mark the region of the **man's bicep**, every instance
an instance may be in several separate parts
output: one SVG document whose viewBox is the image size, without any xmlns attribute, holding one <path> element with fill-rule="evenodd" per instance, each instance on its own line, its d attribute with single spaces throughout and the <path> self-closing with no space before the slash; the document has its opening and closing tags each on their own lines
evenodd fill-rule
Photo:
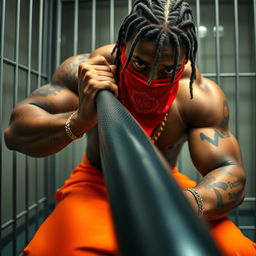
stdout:
<svg viewBox="0 0 256 256">
<path fill-rule="evenodd" d="M 38 88 L 32 92 L 30 96 L 21 102 L 19 105 L 30 104 L 40 108 L 45 111 L 52 114 L 69 112 L 77 108 L 78 104 L 78 97 L 74 92 L 67 88 L 60 85 L 61 84 L 51 82 Z"/>
<path fill-rule="evenodd" d="M 227 131 L 223 132 L 216 128 L 194 128 L 189 133 L 189 147 L 191 158 L 196 168 L 200 171 L 203 176 L 212 170 L 223 166 L 235 164 L 236 165 L 242 165 L 242 163 L 239 144 L 236 139 L 231 132 Z"/>
</svg>

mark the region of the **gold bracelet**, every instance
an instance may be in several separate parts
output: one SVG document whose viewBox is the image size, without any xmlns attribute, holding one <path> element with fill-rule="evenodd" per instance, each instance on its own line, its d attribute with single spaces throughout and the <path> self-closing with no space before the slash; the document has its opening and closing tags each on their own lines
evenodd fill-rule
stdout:
<svg viewBox="0 0 256 256">
<path fill-rule="evenodd" d="M 71 123 L 70 125 L 72 117 L 75 115 L 76 111 L 72 113 L 67 120 L 65 124 L 65 130 L 67 135 L 73 140 L 79 139 L 83 137 L 83 134 L 79 136 L 76 136 L 71 130 Z"/>
<path fill-rule="evenodd" d="M 196 189 L 192 188 L 187 188 L 189 189 L 185 189 L 185 191 L 188 191 L 192 193 L 196 200 L 198 205 L 198 215 L 203 215 L 204 211 L 204 206 L 202 197 L 198 191 Z"/>
</svg>

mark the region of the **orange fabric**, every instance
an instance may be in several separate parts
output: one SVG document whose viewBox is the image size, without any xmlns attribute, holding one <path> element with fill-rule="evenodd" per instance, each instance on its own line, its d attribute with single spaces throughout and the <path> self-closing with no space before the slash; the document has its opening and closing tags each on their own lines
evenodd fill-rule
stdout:
<svg viewBox="0 0 256 256">
<path fill-rule="evenodd" d="M 88 159 L 84 156 L 84 162 L 78 165 L 64 185 L 55 195 L 58 205 L 41 226 L 28 246 L 24 249 L 23 256 L 86 256 L 115 255 L 117 251 L 115 235 L 103 178 L 102 173 L 89 163 Z M 256 249 L 255 244 L 243 235 L 240 231 L 227 217 L 210 223 L 211 229 L 211 234 L 221 249 L 224 255 L 249 256 L 256 255 Z M 196 183 L 183 174 L 179 173 L 177 169 L 173 169 L 173 175 L 182 188 L 194 187 Z"/>
</svg>

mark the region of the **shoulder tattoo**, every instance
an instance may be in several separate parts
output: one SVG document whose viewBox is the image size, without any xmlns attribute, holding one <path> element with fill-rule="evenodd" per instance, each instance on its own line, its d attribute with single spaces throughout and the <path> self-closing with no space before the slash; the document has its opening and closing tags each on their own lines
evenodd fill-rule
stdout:
<svg viewBox="0 0 256 256">
<path fill-rule="evenodd" d="M 31 96 L 42 96 L 57 95 L 63 88 L 56 83 L 51 83 L 49 84 L 44 86 L 37 89 L 33 92 L 32 91 Z"/>
<path fill-rule="evenodd" d="M 84 62 L 89 58 L 85 55 L 83 55 L 81 56 L 63 67 L 61 71 L 61 79 L 64 84 L 69 84 L 67 85 L 73 84 L 77 82 L 78 70 L 78 66 L 82 63 Z"/>
</svg>

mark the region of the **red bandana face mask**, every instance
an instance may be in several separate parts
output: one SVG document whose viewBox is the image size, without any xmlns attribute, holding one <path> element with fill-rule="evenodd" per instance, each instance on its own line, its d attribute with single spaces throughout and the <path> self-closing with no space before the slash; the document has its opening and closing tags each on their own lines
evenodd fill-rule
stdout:
<svg viewBox="0 0 256 256">
<path fill-rule="evenodd" d="M 185 61 L 182 68 L 178 71 L 172 84 L 170 82 L 170 78 L 165 79 L 153 80 L 151 84 L 147 84 L 148 78 L 139 72 L 135 70 L 132 66 L 128 65 L 124 71 L 120 73 L 120 94 L 122 103 L 139 123 L 147 134 L 150 136 L 155 128 L 159 125 L 170 108 L 173 102 L 177 95 L 179 85 L 179 81 L 183 73 L 185 65 Z M 121 57 L 121 62 L 122 68 L 126 62 L 125 49 L 123 47 Z"/>
</svg>

